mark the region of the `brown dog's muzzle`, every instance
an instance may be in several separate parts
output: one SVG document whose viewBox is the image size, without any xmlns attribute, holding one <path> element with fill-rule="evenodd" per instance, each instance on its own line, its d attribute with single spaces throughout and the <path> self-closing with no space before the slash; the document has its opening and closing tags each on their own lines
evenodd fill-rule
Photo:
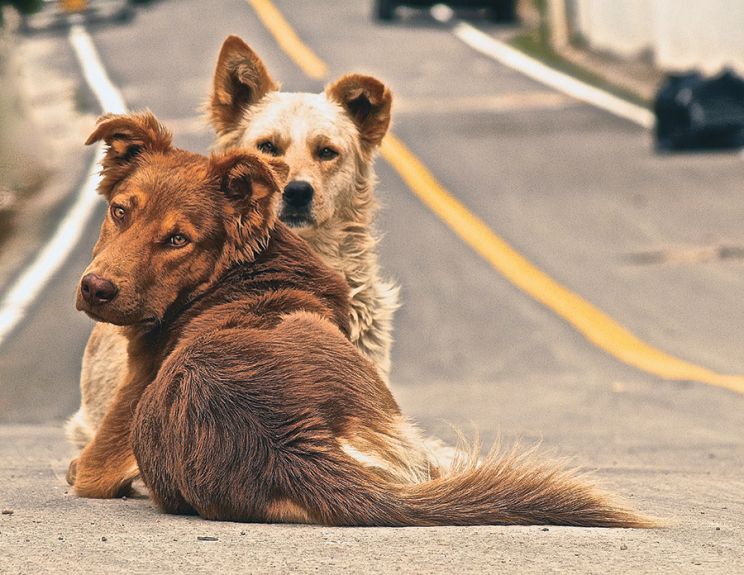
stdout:
<svg viewBox="0 0 744 575">
<path fill-rule="evenodd" d="M 104 305 L 114 300 L 119 291 L 116 285 L 112 282 L 93 273 L 89 273 L 82 278 L 80 286 L 80 294 L 84 302 L 92 308 Z"/>
</svg>

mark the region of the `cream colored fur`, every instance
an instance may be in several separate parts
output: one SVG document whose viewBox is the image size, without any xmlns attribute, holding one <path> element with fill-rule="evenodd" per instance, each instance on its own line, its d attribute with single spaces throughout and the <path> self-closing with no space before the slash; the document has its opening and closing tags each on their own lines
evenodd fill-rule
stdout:
<svg viewBox="0 0 744 575">
<path fill-rule="evenodd" d="M 377 473 L 388 481 L 396 483 L 420 483 L 439 476 L 443 468 L 437 453 L 433 453 L 415 425 L 401 416 L 394 433 L 387 434 L 373 433 L 340 439 L 340 445 L 346 454 Z"/>
<path fill-rule="evenodd" d="M 92 439 L 108 407 L 117 386 L 126 377 L 127 361 L 127 348 L 128 342 L 120 332 L 118 326 L 97 322 L 94 327 L 85 349 L 82 364 L 80 384 L 81 390 L 81 406 L 66 424 L 66 433 L 69 440 L 77 447 L 81 449 Z"/>
</svg>

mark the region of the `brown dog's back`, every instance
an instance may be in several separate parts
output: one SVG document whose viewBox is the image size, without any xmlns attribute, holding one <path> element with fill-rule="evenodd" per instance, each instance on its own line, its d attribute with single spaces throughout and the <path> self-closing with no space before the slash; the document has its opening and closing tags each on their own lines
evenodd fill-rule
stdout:
<svg viewBox="0 0 744 575">
<path fill-rule="evenodd" d="M 307 481 L 319 485 L 328 484 L 330 476 L 319 469 L 329 459 L 350 460 L 339 450 L 339 438 L 360 435 L 396 436 L 401 412 L 369 360 L 364 359 L 345 336 L 348 318 L 348 290 L 344 281 L 319 261 L 297 237 L 278 225 L 266 252 L 255 263 L 229 271 L 207 296 L 180 320 L 178 341 L 141 400 L 133 426 L 133 444 L 142 475 L 158 504 L 171 513 L 193 509 L 207 518 L 262 521 L 278 519 L 276 509 L 295 509 L 294 519 L 321 520 L 326 516 L 306 506 Z M 319 474 L 315 480 L 304 476 L 307 472 Z"/>
<path fill-rule="evenodd" d="M 423 483 L 405 485 L 388 480 L 345 452 L 340 438 L 367 436 L 399 441 L 401 412 L 372 365 L 351 345 L 338 327 L 345 315 L 345 295 L 328 290 L 319 298 L 314 281 L 325 268 L 311 253 L 299 263 L 295 251 L 282 246 L 300 241 L 280 229 L 269 246 L 272 257 L 260 263 L 261 274 L 246 268 L 229 275 L 183 328 L 183 335 L 142 398 L 134 421 L 133 444 L 142 475 L 157 503 L 168 513 L 196 512 L 203 517 L 216 520 L 316 522 L 331 525 L 389 525 L 559 524 L 610 527 L 651 526 L 644 518 L 611 503 L 601 493 L 558 467 L 538 465 L 510 456 L 489 458 L 480 464 L 468 463 L 444 477 Z M 325 286 L 335 285 L 330 276 Z"/>
</svg>

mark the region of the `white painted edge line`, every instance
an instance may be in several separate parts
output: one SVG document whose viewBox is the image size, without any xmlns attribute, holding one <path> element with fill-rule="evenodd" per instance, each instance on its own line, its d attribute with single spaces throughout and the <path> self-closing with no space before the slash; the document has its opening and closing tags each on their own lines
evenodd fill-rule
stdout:
<svg viewBox="0 0 744 575">
<path fill-rule="evenodd" d="M 126 114 L 128 110 L 121 93 L 111 81 L 101 61 L 92 39 L 83 26 L 76 24 L 71 27 L 68 38 L 80 63 L 84 77 L 89 86 L 94 93 L 104 113 Z"/>
<path fill-rule="evenodd" d="M 91 215 L 100 200 L 96 192 L 100 178 L 98 166 L 103 156 L 103 146 L 99 144 L 86 179 L 79 191 L 77 198 L 60 223 L 53 235 L 31 263 L 14 282 L 0 304 L 0 347 L 7 337 L 23 319 L 29 307 L 42 291 L 53 275 L 57 272 L 80 240 Z M 91 38 L 82 25 L 76 24 L 71 27 L 68 39 L 73 48 L 82 70 L 86 81 L 98 100 L 103 112 L 126 113 L 127 109 L 121 94 L 109 78 L 102 64 Z"/>
<path fill-rule="evenodd" d="M 545 65 L 465 22 L 459 22 L 453 26 L 453 35 L 475 50 L 535 80 L 572 97 L 630 121 L 646 129 L 652 129 L 655 123 L 654 114 L 649 110 L 585 83 Z"/>
</svg>

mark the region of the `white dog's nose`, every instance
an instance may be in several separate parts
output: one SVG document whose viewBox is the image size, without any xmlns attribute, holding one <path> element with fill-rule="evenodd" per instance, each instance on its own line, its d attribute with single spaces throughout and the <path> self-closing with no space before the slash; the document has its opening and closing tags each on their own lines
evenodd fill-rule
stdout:
<svg viewBox="0 0 744 575">
<path fill-rule="evenodd" d="M 308 182 L 300 180 L 296 180 L 287 184 L 283 192 L 283 198 L 287 205 L 297 208 L 305 207 L 311 202 L 314 192 L 312 185 Z"/>
</svg>

